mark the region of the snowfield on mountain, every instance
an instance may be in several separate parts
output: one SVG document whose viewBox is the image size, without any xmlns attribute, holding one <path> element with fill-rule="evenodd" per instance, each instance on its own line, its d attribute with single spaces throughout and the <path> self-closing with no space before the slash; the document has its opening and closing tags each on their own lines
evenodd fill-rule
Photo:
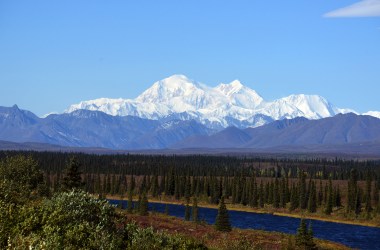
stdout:
<svg viewBox="0 0 380 250">
<path fill-rule="evenodd" d="M 255 127 L 263 125 L 276 120 L 289 119 L 297 117 L 304 117 L 308 119 L 319 119 L 333 116 L 340 113 L 356 112 L 349 109 L 341 109 L 336 107 L 323 97 L 316 95 L 307 95 L 303 94 L 293 95 L 272 101 L 266 101 L 255 91 L 243 85 L 240 81 L 236 80 L 228 84 L 221 84 L 213 88 L 206 85 L 190 79 L 183 75 L 173 75 L 155 83 L 135 99 L 113 99 L 103 98 L 81 102 L 70 106 L 65 112 L 69 113 L 80 109 L 84 109 L 94 111 L 101 111 L 110 115 L 117 116 L 137 116 L 141 118 L 157 120 L 166 119 L 195 120 L 212 129 L 220 129 L 232 126 L 240 128 Z"/>
</svg>

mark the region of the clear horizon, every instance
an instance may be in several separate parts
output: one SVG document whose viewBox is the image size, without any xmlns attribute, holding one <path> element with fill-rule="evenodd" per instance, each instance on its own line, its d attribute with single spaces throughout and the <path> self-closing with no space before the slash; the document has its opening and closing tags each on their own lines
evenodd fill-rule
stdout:
<svg viewBox="0 0 380 250">
<path fill-rule="evenodd" d="M 119 1 L 108 3 L 101 1 L 74 1 L 56 2 L 41 0 L 37 1 L 0 1 L 0 82 L 2 89 L 0 93 L 0 106 L 11 106 L 15 104 L 40 116 L 52 112 L 61 112 L 72 104 L 101 97 L 133 99 L 157 81 L 174 74 L 181 74 L 212 87 L 238 79 L 246 86 L 255 90 L 266 100 L 273 100 L 293 94 L 315 94 L 323 96 L 339 108 L 350 108 L 361 113 L 372 110 L 380 111 L 379 93 L 380 87 L 380 0 L 350 1 L 346 0 L 337 2 L 325 1 L 314 2 L 296 1 L 289 2 L 277 1 L 236 1 L 232 3 L 221 3 L 217 1 L 196 1 L 181 3 L 174 1 L 157 2 L 141 1 L 134 3 Z"/>
</svg>

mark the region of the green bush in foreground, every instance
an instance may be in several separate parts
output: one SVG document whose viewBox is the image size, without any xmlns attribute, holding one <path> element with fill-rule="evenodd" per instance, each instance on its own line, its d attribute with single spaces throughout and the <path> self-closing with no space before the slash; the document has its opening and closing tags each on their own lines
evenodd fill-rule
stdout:
<svg viewBox="0 0 380 250">
<path fill-rule="evenodd" d="M 145 250 L 164 249 L 179 249 L 208 249 L 205 245 L 196 241 L 197 240 L 187 238 L 180 235 L 171 235 L 167 233 L 163 232 L 154 232 L 152 227 L 146 229 L 138 227 L 135 223 L 131 223 L 126 226 L 126 234 L 125 238 L 127 239 L 127 249 Z"/>
<path fill-rule="evenodd" d="M 44 189 L 43 176 L 39 170 L 36 162 L 32 158 L 18 155 L 19 156 L 8 157 L 1 161 L 0 162 L 0 248 L 4 248 L 8 244 L 8 240 L 14 238 L 17 234 L 17 230 L 16 226 L 19 226 L 20 218 L 20 214 L 22 214 L 26 206 L 29 206 L 29 203 L 36 202 L 41 199 L 41 195 L 39 191 Z M 31 218 L 32 221 L 35 218 Z"/>
<path fill-rule="evenodd" d="M 6 244 L 1 248 L 14 249 L 207 249 L 203 244 L 191 239 L 178 235 L 172 235 L 162 232 L 156 232 L 151 228 L 144 229 L 139 227 L 133 223 L 123 225 L 123 223 L 115 223 L 118 217 L 114 208 L 104 200 L 99 200 L 80 190 L 73 190 L 69 192 L 57 193 L 50 199 L 46 199 L 39 203 L 26 205 L 19 209 L 19 215 L 8 228 L 14 233 L 7 238 Z M 2 219 L 8 215 L 4 213 L 0 218 Z"/>
<path fill-rule="evenodd" d="M 104 200 L 99 200 L 82 191 L 77 190 L 73 190 L 69 192 L 55 194 L 52 198 L 44 200 L 40 205 L 32 206 L 25 206 L 21 211 L 18 225 L 17 223 L 15 237 L 8 242 L 8 246 L 20 248 L 27 247 L 35 249 L 118 249 L 122 248 L 122 239 L 123 233 L 117 230 L 115 222 L 115 209 Z"/>
</svg>

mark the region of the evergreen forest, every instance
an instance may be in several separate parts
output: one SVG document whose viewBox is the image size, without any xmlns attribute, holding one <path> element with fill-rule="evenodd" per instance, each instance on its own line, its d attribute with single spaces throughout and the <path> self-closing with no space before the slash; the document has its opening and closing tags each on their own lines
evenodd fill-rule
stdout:
<svg viewBox="0 0 380 250">
<path fill-rule="evenodd" d="M 142 229 L 132 221 L 126 223 L 127 219 L 136 216 L 149 217 L 147 205 L 149 201 L 160 201 L 186 204 L 185 219 L 201 225 L 198 216 L 198 206 L 220 206 L 214 229 L 225 233 L 230 233 L 231 227 L 227 209 L 242 208 L 254 211 L 277 212 L 299 214 L 303 217 L 334 217 L 338 219 L 365 222 L 374 225 L 379 225 L 380 209 L 379 199 L 380 177 L 380 161 L 372 160 L 320 159 L 301 159 L 192 155 L 187 156 L 173 155 L 135 155 L 129 154 L 107 155 L 86 154 L 82 153 L 0 151 L 0 174 L 2 178 L 0 185 L 0 247 L 11 249 L 21 249 L 32 246 L 36 249 L 47 249 L 53 246 L 60 246 L 64 249 L 112 249 L 149 249 L 157 243 L 158 249 L 207 249 L 206 245 L 198 240 L 156 231 L 151 228 Z M 305 223 L 303 219 L 295 239 L 289 238 L 288 246 L 314 249 L 317 245 L 313 242 L 311 223 L 308 230 Z M 125 213 L 118 213 L 104 198 L 123 199 L 129 202 Z M 141 241 L 143 245 L 135 245 L 135 241 Z"/>
</svg>

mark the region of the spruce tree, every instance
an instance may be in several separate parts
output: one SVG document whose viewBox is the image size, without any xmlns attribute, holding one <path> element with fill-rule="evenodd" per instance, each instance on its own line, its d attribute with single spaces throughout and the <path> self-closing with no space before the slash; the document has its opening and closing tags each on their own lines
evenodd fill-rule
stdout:
<svg viewBox="0 0 380 250">
<path fill-rule="evenodd" d="M 169 204 L 166 203 L 164 213 L 166 214 L 164 215 L 169 215 Z"/>
<path fill-rule="evenodd" d="M 376 183 L 375 188 L 373 193 L 373 197 L 375 208 L 375 212 L 376 214 L 380 214 L 380 203 L 379 190 L 377 185 Z"/>
<path fill-rule="evenodd" d="M 255 179 L 253 186 L 253 190 L 251 199 L 251 203 L 252 207 L 257 207 L 258 205 L 258 188 L 256 180 Z"/>
<path fill-rule="evenodd" d="M 231 200 L 232 204 L 238 203 L 237 202 L 237 184 L 236 177 L 235 175 L 233 181 L 232 185 L 232 189 L 231 193 L 232 197 Z"/>
<path fill-rule="evenodd" d="M 247 184 L 244 180 L 244 183 L 242 185 L 241 200 L 242 201 L 240 201 L 243 206 L 247 205 L 248 201 L 247 203 L 248 191 Z"/>
<path fill-rule="evenodd" d="M 312 182 L 311 186 L 311 190 L 309 192 L 308 209 L 309 212 L 311 213 L 315 213 L 317 209 L 316 192 L 316 190 L 314 182 Z"/>
<path fill-rule="evenodd" d="M 329 180 L 328 196 L 326 205 L 325 210 L 325 214 L 330 215 L 332 213 L 333 205 L 333 194 L 332 185 L 331 176 Z"/>
<path fill-rule="evenodd" d="M 104 190 L 106 194 L 109 194 L 111 191 L 111 178 L 110 174 L 107 174 L 107 176 L 105 180 L 105 190 Z"/>
<path fill-rule="evenodd" d="M 185 181 L 184 194 L 185 199 L 188 200 L 190 199 L 191 191 L 191 184 L 190 177 L 185 177 Z"/>
<path fill-rule="evenodd" d="M 117 192 L 116 183 L 116 178 L 114 174 L 113 174 L 111 178 L 110 176 L 110 188 L 111 186 L 110 190 L 110 194 L 113 195 Z"/>
<path fill-rule="evenodd" d="M 193 192 L 195 196 L 199 196 L 201 188 L 199 187 L 201 187 L 201 183 L 199 179 L 197 178 L 192 180 L 197 183 L 191 187 L 194 187 L 194 192 Z"/>
<path fill-rule="evenodd" d="M 264 202 L 265 204 L 264 198 L 265 200 L 264 195 L 264 188 L 262 180 L 260 183 L 259 194 L 258 193 L 259 199 L 259 205 L 262 209 L 264 206 Z"/>
<path fill-rule="evenodd" d="M 198 222 L 199 221 L 198 208 L 197 197 L 195 197 L 197 196 L 193 197 L 192 213 L 192 219 L 194 222 Z"/>
<path fill-rule="evenodd" d="M 296 245 L 299 246 L 306 246 L 308 236 L 307 227 L 305 220 L 305 219 L 302 218 L 300 222 L 299 228 L 297 229 L 296 240 Z"/>
<path fill-rule="evenodd" d="M 368 169 L 366 176 L 366 187 L 365 204 L 366 202 L 365 210 L 367 214 L 367 217 L 370 217 L 370 213 L 372 210 L 371 201 L 372 203 L 371 196 L 371 186 L 372 180 L 370 171 Z"/>
<path fill-rule="evenodd" d="M 177 175 L 175 176 L 174 189 L 174 195 L 176 200 L 179 200 L 180 198 L 180 183 L 179 176 Z"/>
<path fill-rule="evenodd" d="M 135 212 L 139 213 L 140 209 L 139 211 L 139 208 L 142 202 L 142 195 L 140 194 L 139 193 L 138 198 L 137 202 L 134 204 L 134 208 Z"/>
<path fill-rule="evenodd" d="M 133 193 L 131 189 L 132 188 L 129 188 L 128 193 L 127 211 L 128 213 L 132 213 L 133 211 Z"/>
<path fill-rule="evenodd" d="M 152 197 L 156 198 L 158 195 L 159 190 L 157 189 L 159 189 L 158 182 L 158 176 L 155 174 L 153 177 L 151 188 Z"/>
<path fill-rule="evenodd" d="M 288 201 L 287 194 L 287 190 L 285 177 L 282 177 L 280 187 L 280 207 L 284 208 L 286 207 L 287 199 Z"/>
<path fill-rule="evenodd" d="M 323 191 L 322 180 L 320 180 L 318 194 L 318 206 L 321 206 L 323 201 Z"/>
<path fill-rule="evenodd" d="M 256 202 L 256 206 L 255 204 L 255 200 L 257 196 L 257 190 L 255 190 L 255 185 L 256 183 L 254 174 L 253 173 L 249 181 L 249 195 L 248 193 L 249 205 L 250 207 L 254 207 L 257 206 L 257 199 Z"/>
<path fill-rule="evenodd" d="M 294 240 L 294 236 L 290 235 L 288 237 L 287 244 L 285 248 L 287 250 L 294 250 L 295 248 Z"/>
<path fill-rule="evenodd" d="M 377 201 L 377 203 L 375 205 L 375 214 L 378 214 L 379 216 L 380 212 L 380 197 Z"/>
<path fill-rule="evenodd" d="M 76 157 L 71 157 L 73 158 L 70 158 L 69 162 L 64 172 L 65 174 L 63 178 L 62 187 L 63 190 L 68 190 L 80 188 L 82 187 L 84 183 L 82 181 L 80 169 L 81 165 L 78 161 Z"/>
<path fill-rule="evenodd" d="M 351 211 L 355 211 L 357 210 L 356 207 L 358 190 L 357 183 L 357 173 L 356 169 L 351 169 L 350 176 L 350 178 L 348 182 L 348 186 L 347 207 L 347 212 L 350 213 Z"/>
<path fill-rule="evenodd" d="M 270 187 L 270 183 L 268 182 L 267 182 L 264 187 L 264 197 L 263 201 L 264 199 L 264 204 L 266 204 L 270 203 L 269 200 Z"/>
<path fill-rule="evenodd" d="M 224 196 L 222 196 L 222 198 L 220 200 L 218 212 L 216 219 L 215 226 L 216 230 L 224 232 L 228 232 L 231 231 L 231 227 L 229 219 L 228 211 L 224 202 Z"/>
<path fill-rule="evenodd" d="M 336 198 L 335 196 L 336 202 L 335 200 L 336 207 L 340 207 L 342 206 L 341 199 L 341 195 L 339 185 L 337 188 L 336 194 Z"/>
<path fill-rule="evenodd" d="M 148 214 L 148 201 L 147 197 L 146 192 L 143 192 L 142 197 L 139 203 L 139 214 L 143 216 L 149 215 Z"/>
<path fill-rule="evenodd" d="M 290 205 L 289 210 L 292 211 L 296 209 L 299 205 L 299 201 L 298 196 L 299 198 L 298 192 L 298 188 L 293 184 L 291 189 L 290 200 Z"/>
<path fill-rule="evenodd" d="M 191 220 L 190 219 L 190 212 L 189 199 L 186 199 L 185 212 L 184 220 L 185 219 L 187 221 Z"/>
<path fill-rule="evenodd" d="M 298 192 L 299 196 L 299 207 L 302 209 L 306 209 L 307 205 L 307 201 L 306 196 L 307 198 L 306 189 L 306 184 L 305 173 L 302 171 L 300 171 L 299 176 L 299 188 Z"/>
<path fill-rule="evenodd" d="M 53 179 L 55 179 L 53 185 L 53 191 L 56 192 L 60 189 L 61 175 L 60 173 L 57 173 L 56 177 Z M 101 193 L 101 191 L 98 192 Z"/>
<path fill-rule="evenodd" d="M 317 247 L 316 246 L 313 240 L 313 233 L 311 223 L 309 223 L 309 227 L 307 230 L 307 226 L 305 220 L 302 218 L 300 222 L 300 225 L 298 229 L 297 228 L 296 241 L 296 245 L 304 249 L 314 249 Z"/>
<path fill-rule="evenodd" d="M 273 207 L 275 208 L 279 208 L 280 206 L 279 188 L 279 185 L 278 178 L 276 178 L 274 183 L 273 192 Z"/>
<path fill-rule="evenodd" d="M 306 208 L 305 206 L 306 210 L 308 207 L 308 203 L 312 188 L 312 181 L 311 177 L 310 177 L 307 190 L 306 193 L 305 201 L 306 203 Z"/>
<path fill-rule="evenodd" d="M 274 190 L 273 192 L 274 188 L 274 184 L 272 180 L 271 182 L 268 186 L 268 201 L 266 201 L 270 204 L 273 204 L 273 196 Z"/>
<path fill-rule="evenodd" d="M 355 205 L 354 209 L 355 207 L 355 215 L 358 216 L 361 212 L 362 205 L 361 202 L 361 198 L 362 194 L 361 194 L 362 192 L 360 188 L 358 188 L 356 194 Z"/>
<path fill-rule="evenodd" d="M 307 249 L 316 249 L 316 245 L 313 240 L 314 236 L 312 228 L 312 224 L 310 221 L 309 224 L 307 235 Z"/>
<path fill-rule="evenodd" d="M 139 193 L 141 194 L 147 190 L 147 182 L 146 177 L 144 174 L 143 180 L 140 186 Z"/>
</svg>

